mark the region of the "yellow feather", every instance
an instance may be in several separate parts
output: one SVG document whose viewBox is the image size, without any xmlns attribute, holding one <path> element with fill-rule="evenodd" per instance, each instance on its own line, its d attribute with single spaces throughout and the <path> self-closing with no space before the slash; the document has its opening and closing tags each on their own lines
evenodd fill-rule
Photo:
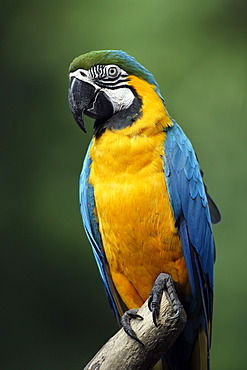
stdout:
<svg viewBox="0 0 247 370">
<path fill-rule="evenodd" d="M 135 76 L 131 76 L 129 83 L 135 88 L 142 100 L 142 115 L 133 125 L 120 130 L 108 130 L 99 138 L 93 140 L 90 155 L 92 159 L 91 171 L 89 181 L 94 188 L 96 211 L 105 253 L 114 284 L 120 296 L 128 308 L 140 307 L 147 298 L 152 288 L 155 278 L 162 272 L 169 273 L 182 290 L 189 293 L 188 275 L 177 230 L 174 225 L 174 220 L 166 186 L 162 160 L 165 137 L 164 127 L 173 125 L 160 98 L 156 93 L 153 87 L 143 80 Z"/>
</svg>

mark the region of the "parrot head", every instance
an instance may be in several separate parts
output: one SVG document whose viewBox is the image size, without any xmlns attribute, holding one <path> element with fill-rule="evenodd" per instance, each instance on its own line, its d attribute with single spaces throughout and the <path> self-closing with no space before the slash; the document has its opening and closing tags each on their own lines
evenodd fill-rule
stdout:
<svg viewBox="0 0 247 370">
<path fill-rule="evenodd" d="M 130 81 L 133 76 L 145 81 L 150 84 L 161 99 L 163 99 L 160 93 L 159 88 L 152 74 L 132 57 L 120 50 L 104 50 L 102 51 L 93 51 L 82 55 L 74 59 L 69 68 L 69 76 L 70 80 L 68 96 L 70 109 L 76 122 L 84 132 L 86 132 L 83 118 L 84 114 L 95 119 L 95 128 L 101 126 L 106 121 L 110 122 L 111 118 L 118 115 L 118 122 L 120 122 L 122 113 L 122 120 L 126 126 L 135 120 L 140 113 L 142 104 L 141 98 Z M 123 118 L 123 111 L 125 114 Z"/>
</svg>

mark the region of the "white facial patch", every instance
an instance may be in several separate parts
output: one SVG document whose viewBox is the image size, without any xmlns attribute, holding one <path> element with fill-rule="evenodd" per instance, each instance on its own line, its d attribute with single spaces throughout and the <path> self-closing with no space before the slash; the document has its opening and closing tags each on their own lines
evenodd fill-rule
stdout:
<svg viewBox="0 0 247 370">
<path fill-rule="evenodd" d="M 88 70 L 81 69 L 77 69 L 76 71 L 70 73 L 69 76 L 70 80 L 73 76 L 74 77 L 80 80 L 88 83 L 95 87 L 96 90 L 98 90 L 101 88 L 96 84 L 94 83 L 92 79 Z"/>
<path fill-rule="evenodd" d="M 105 93 L 109 98 L 113 106 L 114 112 L 115 113 L 125 109 L 129 108 L 133 101 L 135 97 L 132 91 L 132 90 L 127 87 L 122 87 L 120 88 L 114 89 L 102 88 L 101 90 L 105 92 Z"/>
</svg>

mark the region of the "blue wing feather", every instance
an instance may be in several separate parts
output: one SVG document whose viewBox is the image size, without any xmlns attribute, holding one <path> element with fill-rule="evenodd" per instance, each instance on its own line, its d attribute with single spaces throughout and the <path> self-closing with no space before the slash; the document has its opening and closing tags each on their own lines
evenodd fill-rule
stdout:
<svg viewBox="0 0 247 370">
<path fill-rule="evenodd" d="M 207 286 L 213 291 L 213 283 L 214 243 L 212 232 L 211 221 L 205 189 L 202 178 L 199 165 L 194 151 L 190 142 L 177 123 L 173 120 L 173 126 L 167 129 L 165 144 L 165 154 L 164 167 L 166 180 L 170 199 L 176 223 L 178 225 L 184 254 L 193 296 L 203 301 L 208 299 L 208 295 L 204 287 Z M 212 314 L 208 309 L 204 312 L 205 320 L 204 324 L 211 318 Z M 212 307 L 206 301 L 204 307 Z"/>
<path fill-rule="evenodd" d="M 89 146 L 89 147 L 85 157 L 81 174 L 79 188 L 80 208 L 82 216 L 85 231 L 88 238 L 91 244 L 93 251 L 100 273 L 101 277 L 103 281 L 106 293 L 112 309 L 118 321 L 119 321 L 119 311 L 123 310 L 122 307 L 122 303 L 114 287 L 109 274 L 108 267 L 102 246 L 102 242 L 99 230 L 97 218 L 94 211 L 95 207 L 94 191 L 92 186 L 90 185 L 88 181 L 90 173 L 91 159 L 89 154 L 92 143 Z"/>
<path fill-rule="evenodd" d="M 193 344 L 198 334 L 199 327 L 202 326 L 208 339 L 208 354 L 209 352 L 210 340 L 209 323 L 212 318 L 213 274 L 213 266 L 215 258 L 215 251 L 212 233 L 211 219 L 208 204 L 206 191 L 197 159 L 191 144 L 187 137 L 177 123 L 173 120 L 173 125 L 166 130 L 166 138 L 164 146 L 165 153 L 164 160 L 164 171 L 170 200 L 176 224 L 178 228 L 187 269 L 192 293 L 192 297 L 187 297 L 187 314 L 188 320 L 184 331 L 173 347 L 167 353 L 165 357 L 168 363 L 176 368 L 187 368 L 184 364 L 190 362 L 190 355 L 193 348 Z M 176 355 L 181 352 L 180 360 Z M 219 213 L 215 205 L 215 214 Z"/>
</svg>

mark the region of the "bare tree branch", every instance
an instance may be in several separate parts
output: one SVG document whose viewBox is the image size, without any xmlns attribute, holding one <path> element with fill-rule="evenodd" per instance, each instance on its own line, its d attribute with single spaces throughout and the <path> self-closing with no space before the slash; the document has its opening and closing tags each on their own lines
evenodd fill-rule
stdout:
<svg viewBox="0 0 247 370">
<path fill-rule="evenodd" d="M 143 317 L 143 320 L 131 319 L 131 325 L 137 336 L 144 345 L 143 346 L 131 338 L 121 329 L 102 347 L 94 357 L 86 366 L 83 370 L 115 370 L 119 369 L 138 370 L 143 370 L 152 368 L 156 363 L 175 341 L 178 337 L 186 324 L 186 314 L 183 308 L 181 314 L 177 318 L 171 319 L 174 313 L 166 292 L 165 291 L 162 298 L 158 323 L 158 328 L 154 325 L 151 312 L 148 308 L 147 300 L 137 313 Z"/>
</svg>

